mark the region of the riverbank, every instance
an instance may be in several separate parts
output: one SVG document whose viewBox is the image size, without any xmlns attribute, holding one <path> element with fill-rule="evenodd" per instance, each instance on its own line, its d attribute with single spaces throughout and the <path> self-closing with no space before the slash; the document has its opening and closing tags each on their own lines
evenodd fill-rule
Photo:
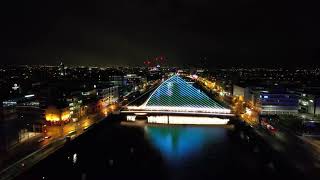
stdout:
<svg viewBox="0 0 320 180">
<path fill-rule="evenodd" d="M 190 180 L 200 176 L 203 179 L 228 179 L 232 178 L 255 179 L 275 179 L 295 178 L 313 179 L 308 175 L 304 175 L 288 162 L 281 153 L 274 151 L 265 140 L 256 134 L 251 127 L 241 123 L 235 124 L 235 129 L 229 129 L 221 127 L 207 126 L 146 126 L 146 128 L 131 126 L 124 126 L 120 123 L 123 119 L 115 118 L 109 118 L 98 126 L 82 136 L 76 139 L 53 154 L 22 175 L 17 179 L 39 179 L 43 178 L 48 179 L 111 179 L 157 179 L 161 180 L 165 179 Z M 60 168 L 56 170 L 46 168 L 53 164 L 58 164 Z"/>
<path fill-rule="evenodd" d="M 67 127 L 62 126 L 60 127 L 53 126 L 55 127 L 49 127 L 49 132 L 47 135 L 51 138 L 46 141 L 39 141 L 39 138 L 35 139 L 31 144 L 27 144 L 29 147 L 23 147 L 22 152 L 24 154 L 19 154 L 16 157 L 13 152 L 11 155 L 11 159 L 7 156 L 7 166 L 3 166 L 3 168 L 0 172 L 0 180 L 7 180 L 12 179 L 22 173 L 26 171 L 36 164 L 64 146 L 64 144 L 80 136 L 99 123 L 105 118 L 97 115 L 91 115 L 86 118 L 81 119 L 80 121 L 64 125 Z M 51 130 L 50 132 L 50 128 L 56 128 L 58 131 Z M 74 132 L 71 136 L 70 132 Z M 16 150 L 16 154 L 20 152 Z"/>
</svg>

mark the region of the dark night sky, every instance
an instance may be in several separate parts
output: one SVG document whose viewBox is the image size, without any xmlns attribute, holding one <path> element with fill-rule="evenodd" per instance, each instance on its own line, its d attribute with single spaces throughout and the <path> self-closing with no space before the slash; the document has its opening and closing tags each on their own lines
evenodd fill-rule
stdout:
<svg viewBox="0 0 320 180">
<path fill-rule="evenodd" d="M 267 66 L 284 65 L 288 64 L 292 66 L 305 65 L 311 66 L 319 65 L 320 51 L 320 23 L 317 5 L 301 1 L 286 1 L 272 0 L 268 1 L 238 0 L 145 0 L 83 1 L 79 0 L 75 1 L 46 0 L 36 1 L 31 0 L 27 1 L 11 1 L 1 5 L 1 54 L 1 62 L 7 64 L 15 63 L 24 64 L 58 64 L 58 57 L 62 57 L 65 63 L 71 65 L 122 65 L 126 64 L 141 65 L 149 57 L 164 55 L 168 58 L 169 64 L 175 65 L 184 64 L 197 64 L 201 56 L 206 56 L 211 67 L 238 65 Z"/>
</svg>

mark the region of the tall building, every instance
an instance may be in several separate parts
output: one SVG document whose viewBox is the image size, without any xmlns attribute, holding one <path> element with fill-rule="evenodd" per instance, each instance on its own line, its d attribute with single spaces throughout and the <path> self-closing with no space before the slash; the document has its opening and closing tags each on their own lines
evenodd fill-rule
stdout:
<svg viewBox="0 0 320 180">
<path fill-rule="evenodd" d="M 61 76 L 65 76 L 65 67 L 62 61 L 59 66 L 59 73 Z"/>
</svg>

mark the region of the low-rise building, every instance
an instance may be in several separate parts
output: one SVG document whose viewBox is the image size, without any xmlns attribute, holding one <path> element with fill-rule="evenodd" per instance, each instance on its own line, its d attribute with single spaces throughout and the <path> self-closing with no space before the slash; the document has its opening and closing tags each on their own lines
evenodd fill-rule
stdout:
<svg viewBox="0 0 320 180">
<path fill-rule="evenodd" d="M 61 106 L 49 105 L 45 110 L 45 119 L 48 123 L 52 124 L 56 124 L 67 123 L 71 120 L 71 116 L 69 106 L 65 105 L 66 106 L 60 105 Z"/>
<path fill-rule="evenodd" d="M 262 91 L 258 93 L 258 94 L 256 106 L 260 108 L 261 112 L 261 114 L 294 114 L 298 113 L 299 107 L 299 99 L 298 95 L 288 92 L 265 91 Z"/>
<path fill-rule="evenodd" d="M 308 113 L 314 115 L 319 115 L 320 113 L 320 90 L 315 90 L 317 91 L 312 90 L 311 92 L 310 90 L 306 90 L 301 92 L 300 91 L 299 107 L 301 112 L 304 113 Z"/>
<path fill-rule="evenodd" d="M 242 84 L 240 85 L 233 85 L 233 96 L 238 97 L 246 102 L 260 109 L 260 114 L 287 114 L 298 113 L 299 109 L 299 95 L 293 92 L 286 90 L 274 87 L 255 86 L 253 85 Z"/>
<path fill-rule="evenodd" d="M 0 121 L 9 121 L 17 118 L 16 106 L 17 102 L 15 101 L 9 100 L 5 100 L 7 101 L 3 101 L 0 107 Z"/>
</svg>

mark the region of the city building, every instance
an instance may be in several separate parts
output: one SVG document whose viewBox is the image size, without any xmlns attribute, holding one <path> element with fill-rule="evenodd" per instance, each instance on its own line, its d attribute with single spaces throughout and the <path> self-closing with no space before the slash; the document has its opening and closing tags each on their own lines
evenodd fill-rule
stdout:
<svg viewBox="0 0 320 180">
<path fill-rule="evenodd" d="M 59 66 L 59 73 L 61 76 L 65 76 L 66 74 L 65 66 L 64 65 L 62 61 Z"/>
<path fill-rule="evenodd" d="M 13 100 L 6 100 L 1 103 L 0 110 L 0 121 L 8 121 L 13 120 L 17 118 L 16 106 L 17 102 Z"/>
<path fill-rule="evenodd" d="M 233 85 L 233 96 L 239 97 L 239 100 L 243 101 L 256 107 L 259 109 L 261 114 L 294 114 L 298 113 L 299 109 L 299 95 L 291 91 L 285 90 L 277 87 L 271 86 L 263 87 L 265 86 L 260 86 L 252 84 L 243 84 L 239 85 Z"/>
<path fill-rule="evenodd" d="M 299 106 L 300 112 L 304 113 L 308 113 L 314 115 L 319 115 L 320 113 L 320 90 L 318 89 L 314 90 L 306 90 L 302 92 L 300 92 Z"/>
<path fill-rule="evenodd" d="M 71 120 L 71 116 L 69 106 L 65 105 L 66 106 L 61 105 L 59 106 L 49 105 L 45 110 L 45 120 L 50 124 L 60 124 L 67 123 Z"/>
<path fill-rule="evenodd" d="M 19 143 L 21 143 L 41 133 L 43 129 L 41 118 L 43 114 L 39 106 L 39 102 L 37 102 L 33 94 L 29 94 L 24 96 L 12 98 L 2 101 L 0 108 L 0 151 L 6 151 L 10 149 Z"/>
<path fill-rule="evenodd" d="M 297 114 L 299 109 L 299 96 L 295 94 L 289 92 L 265 91 L 261 91 L 257 93 L 260 95 L 256 98 L 257 100 L 256 106 L 261 110 L 260 114 Z"/>
</svg>

